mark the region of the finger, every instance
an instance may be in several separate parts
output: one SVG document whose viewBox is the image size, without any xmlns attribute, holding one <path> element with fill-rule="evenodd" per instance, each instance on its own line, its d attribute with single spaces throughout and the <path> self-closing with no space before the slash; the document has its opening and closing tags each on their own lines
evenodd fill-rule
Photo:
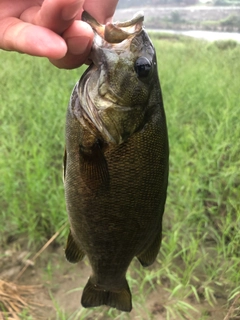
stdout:
<svg viewBox="0 0 240 320">
<path fill-rule="evenodd" d="M 100 23 L 105 24 L 110 21 L 111 21 L 115 11 L 118 1 L 119 0 L 107 0 L 103 1 L 95 0 L 88 0 L 84 2 L 84 4 L 83 8 L 91 15 Z"/>
<path fill-rule="evenodd" d="M 12 1 L 6 0 L 0 0 L 0 20 L 1 20 L 8 17 L 15 17 L 19 18 L 22 13 L 23 12 L 28 8 L 32 6 L 36 5 L 40 6 L 41 4 L 44 0 L 10 0 Z"/>
<path fill-rule="evenodd" d="M 84 63 L 87 59 L 89 55 L 91 48 L 93 37 L 94 35 L 91 27 L 86 23 L 82 21 L 76 20 L 62 35 L 67 45 L 68 49 L 67 53 L 64 58 L 56 60 L 57 59 L 50 59 L 51 63 L 60 68 L 70 69 L 78 67 Z"/>
<path fill-rule="evenodd" d="M 61 37 L 50 30 L 39 26 L 35 26 L 28 23 L 23 22 L 16 18 L 6 18 L 0 21 L 0 47 L 3 49 L 16 51 L 36 56 L 42 56 L 54 59 L 59 59 L 66 55 L 67 50 L 66 42 Z"/>
<path fill-rule="evenodd" d="M 27 22 L 37 25 L 45 27 L 61 35 L 72 23 L 76 19 L 80 19 L 82 11 L 82 8 L 84 0 L 59 0 L 55 1 L 49 0 L 45 0 L 41 6 L 30 7 L 29 9 L 25 10 L 21 16 L 21 19 Z"/>
</svg>

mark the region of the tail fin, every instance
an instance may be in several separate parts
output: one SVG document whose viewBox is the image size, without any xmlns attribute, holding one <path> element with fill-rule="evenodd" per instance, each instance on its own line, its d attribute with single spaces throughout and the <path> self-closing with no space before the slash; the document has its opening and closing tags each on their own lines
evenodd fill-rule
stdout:
<svg viewBox="0 0 240 320">
<path fill-rule="evenodd" d="M 101 305 L 106 305 L 117 309 L 121 311 L 130 312 L 132 308 L 131 294 L 126 278 L 123 289 L 117 292 L 109 291 L 102 290 L 98 288 L 92 282 L 90 277 L 84 289 L 82 296 L 81 302 L 83 307 L 87 308 L 100 306 Z"/>
</svg>

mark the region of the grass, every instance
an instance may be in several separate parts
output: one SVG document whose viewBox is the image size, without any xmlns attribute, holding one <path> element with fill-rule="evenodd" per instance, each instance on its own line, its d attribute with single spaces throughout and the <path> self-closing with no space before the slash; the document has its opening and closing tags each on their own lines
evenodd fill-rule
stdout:
<svg viewBox="0 0 240 320">
<path fill-rule="evenodd" d="M 240 291 L 239 255 L 240 249 L 240 145 L 240 102 L 239 98 L 240 46 L 221 46 L 185 38 L 163 37 L 153 33 L 152 37 L 158 54 L 158 65 L 168 123 L 171 154 L 170 159 L 170 176 L 167 202 L 164 223 L 164 233 L 162 247 L 155 265 L 148 269 L 144 269 L 134 260 L 128 273 L 128 279 L 133 292 L 135 319 L 154 318 L 146 303 L 146 298 L 155 292 L 160 295 L 165 319 L 210 319 L 206 305 L 212 306 L 212 310 L 216 309 L 218 299 L 226 311 Z M 13 53 L 0 52 L 1 71 L 0 76 L 1 89 L 0 126 L 1 143 L 0 148 L 0 225 L 1 243 L 5 245 L 10 237 L 22 234 L 27 235 L 28 245 L 38 247 L 64 224 L 67 219 L 64 198 L 61 173 L 62 159 L 64 144 L 64 126 L 66 109 L 71 90 L 83 70 L 64 71 L 54 68 L 46 60 Z M 53 301 L 56 305 L 57 319 L 87 319 L 92 316 L 96 319 L 131 319 L 124 314 L 111 309 L 99 308 L 91 310 L 80 309 L 70 316 Z M 62 233 L 61 241 L 65 240 L 66 234 Z M 49 273 L 53 272 L 47 267 Z"/>
<path fill-rule="evenodd" d="M 1 220 L 5 222 L 0 224 L 1 235 L 8 233 L 28 233 L 29 244 L 44 241 L 67 219 L 65 209 L 61 171 L 64 146 L 64 123 L 67 103 L 72 89 L 81 72 L 77 70 L 71 72 L 58 70 L 52 66 L 45 60 L 12 53 L 1 52 L 1 106 L 0 110 L 1 132 L 1 146 L 0 171 L 2 184 L 0 188 Z"/>
</svg>

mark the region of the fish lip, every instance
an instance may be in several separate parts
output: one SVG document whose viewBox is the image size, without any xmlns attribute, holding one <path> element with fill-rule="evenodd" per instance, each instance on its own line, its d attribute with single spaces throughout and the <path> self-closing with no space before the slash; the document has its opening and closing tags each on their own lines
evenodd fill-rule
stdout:
<svg viewBox="0 0 240 320">
<path fill-rule="evenodd" d="M 97 22 L 91 15 L 84 11 L 82 15 L 82 20 L 88 23 L 92 28 L 95 34 L 99 35 L 105 41 L 110 44 L 119 43 L 134 36 L 142 31 L 144 18 L 144 12 L 140 11 L 135 14 L 132 19 L 122 22 L 108 22 L 104 25 Z"/>
</svg>

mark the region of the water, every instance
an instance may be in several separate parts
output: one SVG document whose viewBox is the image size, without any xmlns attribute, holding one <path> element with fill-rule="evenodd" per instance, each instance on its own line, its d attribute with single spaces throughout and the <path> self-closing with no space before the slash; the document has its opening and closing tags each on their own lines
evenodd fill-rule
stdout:
<svg viewBox="0 0 240 320">
<path fill-rule="evenodd" d="M 177 34 L 181 34 L 187 36 L 193 37 L 199 39 L 203 39 L 208 41 L 225 40 L 234 40 L 240 43 L 240 33 L 234 33 L 236 32 L 231 33 L 227 32 L 215 32 L 209 31 L 195 30 L 185 31 L 171 30 L 157 29 L 153 29 L 145 28 L 149 31 L 168 33 Z"/>
</svg>

